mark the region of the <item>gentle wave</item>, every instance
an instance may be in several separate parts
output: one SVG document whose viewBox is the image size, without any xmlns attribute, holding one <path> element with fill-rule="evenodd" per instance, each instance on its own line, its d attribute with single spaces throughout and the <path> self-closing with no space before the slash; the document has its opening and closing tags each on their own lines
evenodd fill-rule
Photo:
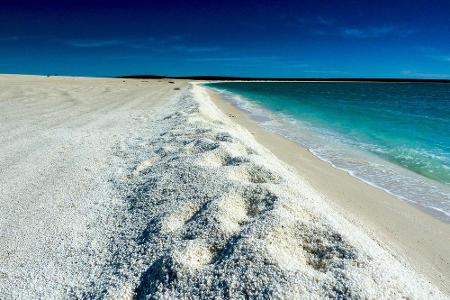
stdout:
<svg viewBox="0 0 450 300">
<path fill-rule="evenodd" d="M 263 127 L 298 143 L 306 148 L 315 156 L 329 163 L 334 167 L 345 171 L 351 175 L 371 185 L 381 189 L 421 208 L 443 221 L 450 223 L 450 188 L 446 185 L 416 174 L 408 169 L 402 168 L 371 153 L 385 151 L 385 149 L 374 144 L 356 145 L 359 147 L 354 147 L 355 141 L 344 136 L 317 126 L 310 122 L 306 122 L 279 112 L 271 111 L 238 94 L 214 87 L 208 86 L 221 94 L 223 98 L 247 113 Z M 437 155 L 429 152 L 425 155 Z M 359 150 L 363 149 L 368 151 Z"/>
</svg>

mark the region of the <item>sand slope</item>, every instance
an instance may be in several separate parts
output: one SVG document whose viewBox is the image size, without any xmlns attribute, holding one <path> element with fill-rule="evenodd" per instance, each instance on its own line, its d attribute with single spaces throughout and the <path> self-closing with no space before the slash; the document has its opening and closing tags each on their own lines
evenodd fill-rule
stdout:
<svg viewBox="0 0 450 300">
<path fill-rule="evenodd" d="M 109 181 L 115 171 L 123 167 L 123 163 L 115 154 L 120 145 L 139 132 L 148 119 L 153 119 L 159 107 L 177 92 L 166 82 L 135 82 L 112 79 L 73 78 L 2 75 L 0 79 L 0 298 L 61 298 L 68 295 L 78 295 L 105 273 L 101 265 L 108 255 L 106 234 L 112 230 L 113 225 L 110 220 L 113 207 L 120 205 Z"/>
<path fill-rule="evenodd" d="M 30 296 L 34 298 L 62 297 L 111 298 L 229 298 L 267 297 L 280 298 L 414 298 L 446 298 L 436 288 L 373 240 L 330 208 L 319 194 L 268 151 L 256 142 L 249 132 L 235 124 L 215 107 L 204 90 L 197 86 L 181 85 L 181 90 L 174 95 L 173 85 L 133 81 L 124 84 L 111 80 L 110 92 L 102 91 L 107 106 L 111 100 L 117 108 L 92 115 L 95 125 L 106 118 L 114 121 L 91 127 L 81 120 L 75 125 L 63 123 L 65 141 L 52 133 L 52 137 L 69 148 L 61 154 L 48 155 L 59 143 L 36 143 L 21 148 L 12 144 L 18 138 L 12 138 L 6 145 L 12 149 L 23 149 L 25 154 L 16 155 L 16 163 L 11 164 L 2 150 L 2 178 L 1 210 L 6 217 L 1 224 L 0 260 L 8 262 L 0 267 L 0 293 L 6 298 Z M 72 98 L 96 101 L 99 96 L 89 95 L 84 86 L 75 92 L 77 84 L 72 82 L 62 90 L 72 90 Z M 56 88 L 51 85 L 42 89 L 43 97 L 36 99 L 36 91 L 30 91 L 23 99 L 34 99 L 37 106 Z M 109 81 L 93 82 L 93 92 L 102 89 Z M 74 138 L 77 134 L 90 134 L 89 142 Z M 44 135 L 50 129 L 44 128 L 32 133 Z M 89 175 L 81 175 L 84 168 L 90 169 Z M 72 108 L 59 114 L 71 114 Z M 85 118 L 84 112 L 74 119 Z M 7 130 L 2 128 L 2 139 Z M 62 99 L 71 99 L 61 94 Z"/>
</svg>

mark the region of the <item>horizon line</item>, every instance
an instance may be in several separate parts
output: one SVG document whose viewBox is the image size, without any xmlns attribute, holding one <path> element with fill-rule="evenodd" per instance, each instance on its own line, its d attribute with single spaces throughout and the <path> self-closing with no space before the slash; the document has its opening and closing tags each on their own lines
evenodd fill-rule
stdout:
<svg viewBox="0 0 450 300">
<path fill-rule="evenodd" d="M 97 75 L 69 75 L 52 73 L 46 74 L 36 74 L 14 73 L 0 73 L 0 75 L 16 75 L 31 76 L 54 77 L 76 77 L 99 78 L 111 78 L 134 79 L 180 79 L 203 80 L 214 80 L 218 81 L 222 80 L 231 81 L 308 81 L 315 81 L 319 82 L 324 81 L 349 82 L 365 82 L 393 82 L 430 83 L 450 83 L 450 79 L 422 78 L 394 77 L 280 77 L 246 76 L 207 75 L 182 75 L 178 76 L 145 74 L 120 75 L 116 76 L 112 75 L 107 76 Z"/>
</svg>

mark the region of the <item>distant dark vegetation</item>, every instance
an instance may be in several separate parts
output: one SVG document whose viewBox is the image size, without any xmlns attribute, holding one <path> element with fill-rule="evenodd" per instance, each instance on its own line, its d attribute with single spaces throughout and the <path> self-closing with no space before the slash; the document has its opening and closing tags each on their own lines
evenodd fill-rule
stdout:
<svg viewBox="0 0 450 300">
<path fill-rule="evenodd" d="M 423 83 L 450 83 L 450 79 L 422 79 L 400 78 L 283 78 L 261 77 L 243 77 L 221 76 L 172 76 L 146 75 L 128 75 L 126 76 L 120 76 L 117 78 L 138 79 L 178 79 L 201 80 L 215 80 L 219 81 L 223 80 L 250 81 L 256 81 L 260 80 L 265 81 L 315 81 L 319 82 L 324 81 L 355 82 L 357 81 L 372 82 L 391 82 L 396 83 L 400 82 Z"/>
</svg>

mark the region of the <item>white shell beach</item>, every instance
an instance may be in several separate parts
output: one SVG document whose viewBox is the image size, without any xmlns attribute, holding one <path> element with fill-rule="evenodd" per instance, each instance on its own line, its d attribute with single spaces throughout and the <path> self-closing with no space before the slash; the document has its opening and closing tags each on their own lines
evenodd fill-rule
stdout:
<svg viewBox="0 0 450 300">
<path fill-rule="evenodd" d="M 289 154 L 283 155 L 260 142 L 238 114 L 228 112 L 202 86 L 185 80 L 155 80 L 0 75 L 0 299 L 102 298 L 113 299 L 178 298 L 391 299 L 448 299 L 449 285 L 449 227 L 403 203 L 390 206 L 411 211 L 410 221 L 369 217 L 381 212 L 375 208 L 358 211 L 357 203 L 334 201 L 330 191 L 315 182 L 309 172 L 301 172 L 302 164 L 287 163 Z M 418 238 L 430 237 L 421 247 L 411 242 L 416 229 Z M 390 202 L 369 186 L 360 190 Z M 336 174 L 345 185 L 354 179 Z M 318 180 L 336 190 L 325 178 Z M 332 168 L 318 163 L 317 168 Z"/>
</svg>

